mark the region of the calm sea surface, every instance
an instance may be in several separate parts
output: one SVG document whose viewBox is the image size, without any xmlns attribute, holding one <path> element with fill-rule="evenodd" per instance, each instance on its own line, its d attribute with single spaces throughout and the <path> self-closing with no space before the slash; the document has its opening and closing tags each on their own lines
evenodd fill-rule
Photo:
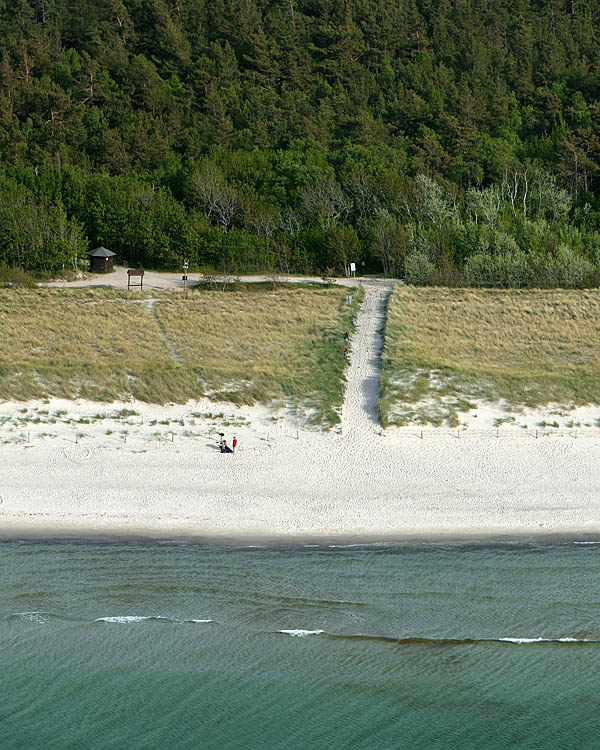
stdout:
<svg viewBox="0 0 600 750">
<path fill-rule="evenodd" d="M 163 544 L 0 543 L 0 750 L 195 748 L 367 749 L 416 748 L 600 748 L 600 544 L 416 545 L 378 547 L 225 548 Z"/>
</svg>

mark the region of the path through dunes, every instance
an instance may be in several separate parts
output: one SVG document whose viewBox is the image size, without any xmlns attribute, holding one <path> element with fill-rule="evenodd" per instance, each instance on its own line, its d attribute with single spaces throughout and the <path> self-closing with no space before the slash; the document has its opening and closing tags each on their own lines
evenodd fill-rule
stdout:
<svg viewBox="0 0 600 750">
<path fill-rule="evenodd" d="M 377 411 L 381 364 L 381 356 L 387 299 L 391 291 L 391 286 L 372 283 L 364 285 L 365 297 L 358 316 L 357 325 L 352 338 L 351 360 L 347 375 L 347 387 L 342 412 L 342 434 L 347 435 L 351 433 L 357 438 L 379 429 L 379 421 Z"/>
</svg>

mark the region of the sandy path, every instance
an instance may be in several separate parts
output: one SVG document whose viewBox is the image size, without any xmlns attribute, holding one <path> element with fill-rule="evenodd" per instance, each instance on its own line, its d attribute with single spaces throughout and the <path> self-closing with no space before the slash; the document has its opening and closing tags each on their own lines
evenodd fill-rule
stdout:
<svg viewBox="0 0 600 750">
<path fill-rule="evenodd" d="M 106 274 L 99 274 L 75 281 L 67 281 L 59 280 L 39 285 L 41 286 L 66 288 L 99 287 L 121 289 L 127 289 L 128 281 L 127 268 L 115 266 L 114 271 Z M 143 290 L 183 290 L 182 273 L 145 271 L 143 282 Z M 288 276 L 281 275 L 281 280 L 288 282 L 310 282 L 320 284 L 324 283 L 320 277 Z M 258 282 L 270 280 L 265 275 L 247 275 L 239 276 L 234 276 L 245 282 Z M 192 287 L 203 279 L 203 273 L 188 273 L 188 288 Z M 334 283 L 349 286 L 355 285 L 357 281 L 351 278 L 332 279 Z M 366 283 L 378 283 L 370 280 Z M 134 291 L 139 291 L 139 288 L 133 288 Z M 140 281 L 136 277 L 135 282 Z M 385 284 L 390 282 L 380 282 Z"/>
<path fill-rule="evenodd" d="M 383 340 L 382 330 L 385 323 L 385 305 L 390 292 L 389 288 L 365 284 L 365 298 L 358 315 L 356 328 L 352 337 L 351 360 L 347 375 L 347 385 L 342 414 L 342 434 L 350 436 L 365 437 L 375 430 L 379 431 L 379 424 L 377 409 Z"/>
</svg>

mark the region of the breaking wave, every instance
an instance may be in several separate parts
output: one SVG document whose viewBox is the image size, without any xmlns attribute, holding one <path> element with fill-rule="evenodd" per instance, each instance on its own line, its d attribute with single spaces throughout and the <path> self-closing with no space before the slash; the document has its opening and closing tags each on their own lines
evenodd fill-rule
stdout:
<svg viewBox="0 0 600 750">
<path fill-rule="evenodd" d="M 283 634 L 300 637 L 311 635 L 320 635 L 330 638 L 358 641 L 369 641 L 395 644 L 400 645 L 426 645 L 434 647 L 443 647 L 498 643 L 518 645 L 528 645 L 545 643 L 556 644 L 599 644 L 600 640 L 595 639 L 568 637 L 513 637 L 509 636 L 494 638 L 458 638 L 440 639 L 421 637 L 416 636 L 401 638 L 391 636 L 360 634 L 342 634 L 328 633 L 323 630 L 288 629 L 276 631 Z"/>
<path fill-rule="evenodd" d="M 159 615 L 147 616 L 128 615 L 126 616 L 111 616 L 96 618 L 93 622 L 101 622 L 113 624 L 125 624 L 136 623 L 144 621 L 153 620 L 165 621 L 175 623 L 190 623 L 197 624 L 215 622 L 211 619 L 177 619 Z"/>
</svg>

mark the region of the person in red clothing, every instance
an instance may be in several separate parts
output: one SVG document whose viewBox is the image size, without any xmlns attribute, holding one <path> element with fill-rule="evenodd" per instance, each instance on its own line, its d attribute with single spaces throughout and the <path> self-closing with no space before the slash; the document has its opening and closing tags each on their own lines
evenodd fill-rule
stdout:
<svg viewBox="0 0 600 750">
<path fill-rule="evenodd" d="M 232 446 L 233 448 L 234 453 L 237 445 L 237 439 L 234 435 L 233 440 Z"/>
</svg>

